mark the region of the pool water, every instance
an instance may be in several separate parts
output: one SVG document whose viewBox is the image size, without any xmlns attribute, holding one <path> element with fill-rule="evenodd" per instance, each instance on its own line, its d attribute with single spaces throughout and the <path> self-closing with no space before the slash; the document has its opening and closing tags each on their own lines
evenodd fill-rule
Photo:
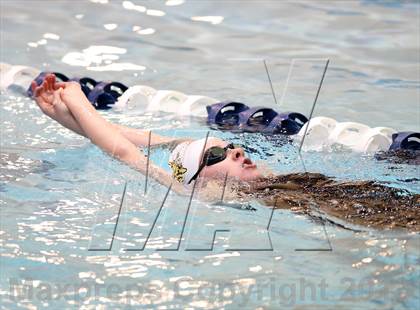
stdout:
<svg viewBox="0 0 420 310">
<path fill-rule="evenodd" d="M 255 201 L 237 204 L 227 201 L 217 204 L 200 201 L 199 187 L 193 198 L 180 196 L 149 179 L 145 195 L 145 177 L 106 155 L 86 140 L 68 131 L 42 114 L 33 101 L 12 90 L 0 94 L 1 163 L 0 254 L 0 305 L 1 309 L 38 308 L 208 308 L 251 309 L 306 308 L 415 309 L 419 302 L 419 235 L 403 231 L 381 231 L 342 223 L 344 227 L 298 215 L 289 210 L 273 210 Z M 145 84 L 158 89 L 171 89 L 218 98 L 242 100 L 253 105 L 262 104 L 281 110 L 294 110 L 308 114 L 326 57 L 331 62 L 315 113 L 342 121 L 358 121 L 373 126 L 385 126 L 403 130 L 419 130 L 419 9 L 419 5 L 413 2 L 277 2 L 228 1 L 224 2 L 171 0 L 166 2 L 90 1 L 64 2 L 30 1 L 1 1 L 1 61 L 101 79 L 120 80 L 128 85 Z M 342 179 L 374 180 L 419 194 L 419 167 L 376 161 L 373 157 L 339 150 L 327 152 L 304 152 L 299 156 L 297 146 L 256 134 L 236 134 L 211 130 L 210 134 L 244 145 L 250 157 L 278 173 L 312 171 Z M 205 137 L 209 128 L 198 119 L 181 119 L 169 114 L 146 114 L 131 110 L 100 112 L 110 121 L 171 136 Z M 279 102 L 276 106 L 260 59 L 245 62 L 245 58 L 267 58 Z M 292 58 L 307 58 L 293 72 L 284 95 L 283 90 Z M 91 54 L 84 49 L 104 45 L 114 47 L 109 53 Z M 151 155 L 155 162 L 165 165 L 165 153 L 156 149 Z"/>
</svg>

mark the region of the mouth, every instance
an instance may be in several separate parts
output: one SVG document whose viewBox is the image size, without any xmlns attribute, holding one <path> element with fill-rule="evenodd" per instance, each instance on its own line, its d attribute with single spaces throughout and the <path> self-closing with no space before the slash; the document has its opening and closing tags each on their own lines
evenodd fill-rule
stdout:
<svg viewBox="0 0 420 310">
<path fill-rule="evenodd" d="M 245 169 L 256 168 L 256 166 L 249 158 L 245 158 L 242 163 L 242 167 Z"/>
</svg>

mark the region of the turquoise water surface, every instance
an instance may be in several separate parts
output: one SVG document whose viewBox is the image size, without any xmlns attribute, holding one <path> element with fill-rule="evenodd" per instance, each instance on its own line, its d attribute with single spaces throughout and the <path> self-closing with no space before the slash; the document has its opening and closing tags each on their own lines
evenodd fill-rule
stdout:
<svg viewBox="0 0 420 310">
<path fill-rule="evenodd" d="M 272 210 L 257 202 L 217 205 L 200 201 L 198 188 L 194 198 L 180 196 L 151 180 L 145 196 L 145 177 L 106 155 L 87 140 L 71 133 L 43 115 L 33 101 L 11 90 L 1 93 L 0 118 L 1 130 L 0 305 L 2 309 L 39 308 L 124 309 L 129 308 L 284 309 L 415 309 L 419 303 L 419 235 L 403 231 L 381 231 L 340 222 L 345 227 L 324 223 L 325 215 L 316 220 L 285 210 Z M 321 59 L 329 58 L 331 63 L 315 114 L 332 117 L 340 121 L 358 121 L 373 126 L 387 126 L 402 130 L 419 130 L 419 5 L 414 2 L 351 1 L 347 2 L 308 1 L 292 2 L 262 1 L 173 1 L 145 2 L 113 1 L 1 1 L 1 61 L 82 76 L 123 81 L 128 85 L 143 84 L 159 89 L 171 89 L 223 99 L 235 99 L 308 114 L 322 69 Z M 310 171 L 323 173 L 340 179 L 375 180 L 419 194 L 419 167 L 378 161 L 371 156 L 342 151 L 298 153 L 296 146 L 277 142 L 258 134 L 236 134 L 211 130 L 211 134 L 244 145 L 252 158 L 278 173 Z M 132 110 L 100 112 L 110 121 L 171 136 L 204 137 L 209 129 L 202 120 L 178 118 L 169 114 L 146 114 Z M 279 108 L 274 104 L 263 66 L 244 58 L 268 58 L 278 98 L 284 97 Z M 101 55 L 89 58 L 88 47 L 104 45 L 125 49 L 117 58 Z M 292 58 L 309 59 L 290 81 L 286 94 L 281 96 Z M 144 65 L 144 69 L 114 71 L 104 66 L 112 64 Z M 151 156 L 154 161 L 165 165 L 164 153 L 157 149 Z M 83 61 L 76 62 L 69 53 L 78 53 Z M 212 249 L 213 233 L 219 229 Z"/>
</svg>

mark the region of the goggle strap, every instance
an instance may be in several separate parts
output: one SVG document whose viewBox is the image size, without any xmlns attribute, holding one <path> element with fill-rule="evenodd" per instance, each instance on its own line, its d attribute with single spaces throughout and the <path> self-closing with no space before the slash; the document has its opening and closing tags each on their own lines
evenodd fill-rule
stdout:
<svg viewBox="0 0 420 310">
<path fill-rule="evenodd" d="M 206 162 L 203 162 L 199 167 L 197 171 L 193 176 L 188 183 L 189 184 L 198 177 L 199 174 L 206 165 Z"/>
</svg>

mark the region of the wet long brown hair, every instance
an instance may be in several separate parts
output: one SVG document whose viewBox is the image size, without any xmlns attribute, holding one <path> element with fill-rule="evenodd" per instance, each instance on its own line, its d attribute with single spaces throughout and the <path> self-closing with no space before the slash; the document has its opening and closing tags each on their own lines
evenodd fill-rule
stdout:
<svg viewBox="0 0 420 310">
<path fill-rule="evenodd" d="M 239 190 L 243 195 L 247 195 L 261 201 L 265 204 L 277 208 L 286 209 L 316 217 L 324 213 L 326 220 L 338 219 L 347 223 L 360 225 L 364 227 L 369 227 L 383 229 L 400 228 L 415 231 L 420 231 L 420 195 L 404 190 L 391 187 L 372 181 L 338 181 L 324 175 L 316 173 L 297 173 L 264 178 L 254 182 L 249 186 L 240 186 Z"/>
</svg>

